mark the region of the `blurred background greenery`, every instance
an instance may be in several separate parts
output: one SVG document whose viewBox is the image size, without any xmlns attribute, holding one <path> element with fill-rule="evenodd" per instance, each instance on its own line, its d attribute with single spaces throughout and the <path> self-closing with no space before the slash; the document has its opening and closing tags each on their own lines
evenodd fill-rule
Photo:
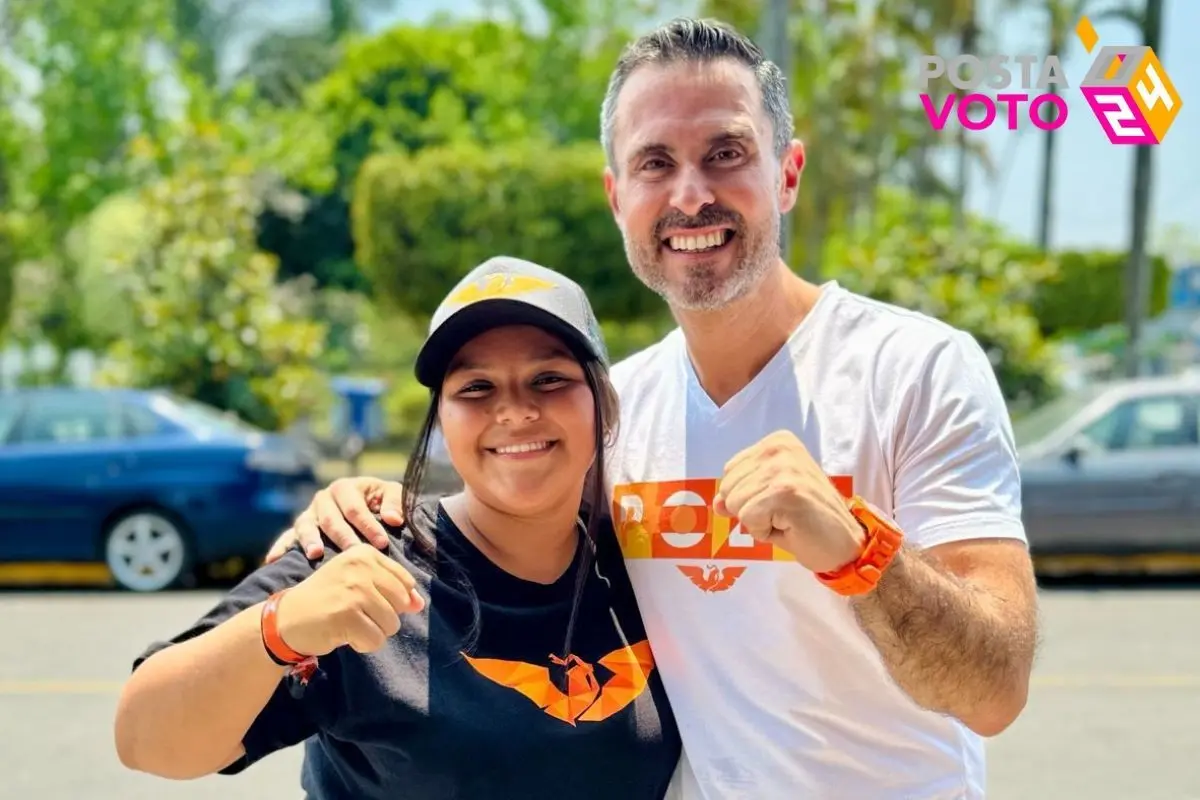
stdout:
<svg viewBox="0 0 1200 800">
<path fill-rule="evenodd" d="M 654 341 L 673 325 L 661 302 L 632 277 L 602 191 L 598 114 L 609 70 L 628 39 L 680 9 L 716 15 L 755 35 L 782 17 L 798 134 L 810 152 L 799 206 L 789 219 L 789 264 L 816 280 L 833 280 L 881 299 L 934 314 L 975 334 L 988 350 L 1015 415 L 1052 397 L 1062 386 L 1061 342 L 1114 356 L 1101 370 L 1117 371 L 1130 320 L 1156 316 L 1166 306 L 1170 263 L 1140 238 L 1127 250 L 1053 250 L 1054 137 L 1046 135 L 1037 241 L 1027 241 L 964 210 L 968 165 L 995 172 L 995 157 L 952 127 L 933 131 L 911 86 L 919 53 L 986 52 L 991 39 L 973 0 L 898 0 L 882 3 L 707 0 L 691 7 L 634 0 L 551 0 L 484 3 L 482 15 L 441 15 L 419 25 L 366 26 L 366 17 L 398 5 L 391 0 L 326 0 L 310 25 L 273 28 L 258 21 L 246 64 L 227 71 L 229 43 L 270 0 L 0 0 L 0 344 L 18 365 L 4 379 L 21 385 L 84 382 L 170 388 L 273 430 L 302 424 L 328 437 L 333 376 L 368 376 L 386 381 L 383 449 L 407 446 L 427 399 L 411 377 L 411 363 L 431 310 L 455 279 L 488 255 L 509 252 L 566 270 L 588 287 L 616 359 Z M 1109 14 L 1128 20 L 1130 40 L 1156 41 L 1155 0 L 1107 9 L 1086 0 L 1003 1 L 1043 12 L 1045 53 L 1067 47 L 1080 13 Z M 1144 257 L 1151 287 L 1144 302 L 1126 289 Z M 1148 178 L 1134 183 L 1132 204 L 1147 202 Z M 947 156 L 957 166 L 946 175 L 934 162 Z"/>
</svg>

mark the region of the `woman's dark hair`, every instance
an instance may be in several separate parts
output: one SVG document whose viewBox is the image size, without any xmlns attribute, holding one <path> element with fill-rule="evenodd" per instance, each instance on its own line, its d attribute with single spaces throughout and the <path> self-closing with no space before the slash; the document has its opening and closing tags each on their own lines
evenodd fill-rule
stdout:
<svg viewBox="0 0 1200 800">
<path fill-rule="evenodd" d="M 616 392 L 611 382 L 607 368 L 596 359 L 581 362 L 587 384 L 592 391 L 595 425 L 595 460 L 587 476 L 581 501 L 580 516 L 584 523 L 585 543 L 575 577 L 575 589 L 561 658 L 569 656 L 575 619 L 586 581 L 587 573 L 591 568 L 599 529 L 606 516 L 607 497 L 605 463 L 606 450 L 615 441 L 619 420 L 619 406 Z M 424 477 L 430 454 L 431 439 L 437 426 L 441 391 L 440 386 L 431 390 L 430 404 L 418 434 L 404 477 L 404 518 L 420 557 L 424 557 L 431 568 L 436 567 L 434 540 L 427 531 L 422 530 L 422 521 L 417 515 L 418 506 L 427 498 L 422 497 Z M 477 638 L 480 621 L 479 604 L 464 570 L 456 565 L 451 557 L 443 554 L 443 562 L 453 564 L 459 573 L 459 583 L 472 602 L 473 620 L 463 650 L 469 650 Z"/>
</svg>

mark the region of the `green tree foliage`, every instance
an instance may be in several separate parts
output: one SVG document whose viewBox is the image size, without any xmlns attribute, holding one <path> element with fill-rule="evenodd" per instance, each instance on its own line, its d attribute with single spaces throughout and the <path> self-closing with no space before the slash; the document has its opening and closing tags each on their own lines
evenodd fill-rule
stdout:
<svg viewBox="0 0 1200 800">
<path fill-rule="evenodd" d="M 664 20 L 662 5 L 654 0 L 539 0 L 546 33 L 530 42 L 525 51 L 533 79 L 524 103 L 529 114 L 541 120 L 546 133 L 557 142 L 597 141 L 600 130 L 600 110 L 611 72 L 624 48 L 634 37 L 636 31 L 648 29 Z M 529 8 L 531 4 L 510 0 L 510 13 L 527 30 L 543 25 L 531 25 L 519 7 Z"/>
<path fill-rule="evenodd" d="M 372 157 L 363 167 L 355 192 L 353 228 L 359 262 L 381 297 L 413 315 L 429 315 L 456 281 L 489 256 L 504 254 L 526 258 L 567 273 L 587 289 L 600 320 L 629 321 L 662 314 L 662 302 L 633 276 L 625 262 L 623 244 L 602 188 L 603 155 L 596 144 L 552 148 L 532 143 L 485 148 L 472 144 L 424 149 L 412 155 L 393 154 Z"/>
<path fill-rule="evenodd" d="M 145 192 L 134 188 L 109 195 L 62 238 L 61 254 L 73 267 L 73 281 L 78 299 L 74 317 L 86 329 L 89 342 L 97 349 L 105 349 L 118 338 L 130 335 L 141 323 L 123 299 L 123 289 L 110 280 L 110 263 L 148 244 L 150 212 L 144 205 Z M 322 133 L 289 109 L 275 109 L 235 91 L 219 99 L 212 97 L 191 98 L 190 119 L 222 118 L 221 133 L 224 149 L 241 154 L 253 167 L 255 177 L 253 188 L 260 205 L 271 201 L 287 204 L 287 192 L 280 189 L 286 179 L 301 175 L 315 183 L 321 176 L 320 158 L 325 151 Z M 131 141 L 129 165 L 130 181 L 157 181 L 174 170 L 176 162 L 186 163 L 195 157 L 186 137 L 179 136 L 175 127 L 165 128 L 161 145 L 155 145 L 148 136 Z M 26 298 L 22 292 L 21 303 L 42 302 L 37 298 Z M 147 172 L 143 166 L 151 159 L 156 168 Z M 285 129 L 289 133 L 285 141 L 280 133 Z"/>
<path fill-rule="evenodd" d="M 1052 358 L 1031 308 L 1036 285 L 1053 277 L 1057 265 L 1030 246 L 1009 241 L 994 225 L 971 219 L 964 230 L 954 229 L 950 204 L 926 202 L 918 218 L 915 199 L 905 191 L 885 190 L 877 210 L 876 227 L 853 238 L 842 236 L 831 239 L 823 274 L 876 299 L 923 312 L 972 333 L 989 354 L 1005 397 L 1018 405 L 1042 400 L 1056 391 Z"/>
<path fill-rule="evenodd" d="M 1124 304 L 1128 288 L 1125 273 L 1129 257 L 1126 252 L 1096 251 L 1068 251 L 1055 254 L 1061 269 L 1037 287 L 1032 304 L 1044 336 L 1075 335 L 1098 329 L 1106 325 L 1124 322 Z M 1155 316 L 1164 310 L 1168 301 L 1170 270 L 1165 259 L 1160 256 L 1151 259 L 1153 281 L 1149 314 Z"/>
<path fill-rule="evenodd" d="M 537 127 L 523 111 L 522 96 L 529 85 L 528 69 L 521 66 L 525 35 L 515 28 L 483 23 L 461 23 L 441 28 L 399 26 L 369 38 L 347 41 L 338 67 L 308 89 L 303 111 L 320 122 L 330 147 L 327 157 L 333 173 L 332 186 L 316 190 L 302 182 L 295 187 L 302 193 L 305 208 L 299 216 L 268 209 L 262 220 L 259 246 L 280 256 L 284 277 L 312 273 L 322 285 L 364 288 L 353 260 L 353 243 L 350 236 L 350 190 L 364 159 L 374 152 L 407 151 L 459 141 L 493 141 L 530 135 Z"/>
<path fill-rule="evenodd" d="M 700 4 L 700 11 L 703 16 L 719 19 L 726 22 L 739 30 L 754 35 L 756 40 L 766 3 L 762 0 L 704 0 Z"/>
<path fill-rule="evenodd" d="M 68 257 L 77 266 L 75 283 L 81 299 L 79 306 L 80 321 L 89 333 L 89 338 L 98 349 L 105 349 L 120 338 L 137 335 L 137 330 L 142 324 L 134 308 L 126 303 L 126 291 L 121 282 L 112 280 L 114 265 L 152 244 L 153 230 L 149 227 L 150 211 L 142 202 L 143 193 L 132 190 L 111 196 L 68 235 L 65 248 Z"/>
<path fill-rule="evenodd" d="M 14 288 L 14 280 L 17 263 L 15 249 L 11 237 L 3 223 L 3 217 L 0 215 L 0 341 L 6 331 L 11 313 Z"/>
<path fill-rule="evenodd" d="M 0 61 L 0 337 L 5 333 L 11 316 L 15 273 L 20 258 L 18 197 L 19 187 L 14 184 L 21 179 L 20 164 L 29 142 L 29 131 L 18 120 L 14 112 L 19 94 L 19 84 L 7 65 Z"/>
<path fill-rule="evenodd" d="M 255 220 L 260 204 L 253 186 L 254 164 L 236 156 L 215 127 L 206 127 L 183 139 L 171 174 L 146 181 L 138 199 L 146 214 L 146 229 L 139 245 L 108 263 L 110 279 L 118 284 L 140 325 L 112 346 L 106 381 L 142 387 L 168 387 L 184 395 L 237 413 L 244 419 L 271 429 L 288 424 L 302 415 L 320 411 L 314 401 L 322 396 L 325 382 L 312 366 L 324 348 L 324 326 L 287 314 L 276 298 L 276 262 L 254 248 Z"/>
<path fill-rule="evenodd" d="M 536 74 L 540 54 L 547 46 L 541 39 L 515 26 L 473 21 L 426 26 L 398 26 L 348 45 L 340 66 L 312 89 L 310 108 L 328 122 L 337 144 L 336 167 L 341 178 L 353 180 L 364 159 L 374 152 L 411 151 L 427 147 L 470 142 L 487 144 L 537 138 L 555 126 L 549 116 L 559 111 L 549 99 L 535 108 L 529 104 L 532 85 L 549 76 Z M 559 75 L 554 79 L 565 84 L 571 76 Z M 598 116 L 598 104 L 589 111 Z"/>
<path fill-rule="evenodd" d="M 585 30 L 570 8 L 551 17 L 551 32 L 540 36 L 513 24 L 459 20 L 419 26 L 400 25 L 370 37 L 345 40 L 337 66 L 305 91 L 303 105 L 306 116 L 319 121 L 329 141 L 332 187 L 316 190 L 302 182 L 295 185 L 304 195 L 305 210 L 296 216 L 269 209 L 262 221 L 260 246 L 280 256 L 282 275 L 314 274 L 321 284 L 360 289 L 350 233 L 350 194 L 363 160 L 375 153 L 413 153 L 425 148 L 465 144 L 492 145 L 510 142 L 596 140 L 600 105 L 608 73 L 621 40 L 614 35 Z"/>
<path fill-rule="evenodd" d="M 0 171 L 10 193 L 6 210 L 0 202 L 18 264 L 28 258 L 38 262 L 37 270 L 57 272 L 45 278 L 59 289 L 49 298 L 32 298 L 16 290 L 13 301 L 25 306 L 14 310 L 11 333 L 21 342 L 48 341 L 57 351 L 59 362 L 51 373 L 60 374 L 69 351 L 94 345 L 81 321 L 81 296 L 76 283 L 77 265 L 63 249 L 67 233 L 109 195 L 128 185 L 127 148 L 135 133 L 155 135 L 165 112 L 156 95 L 156 73 L 150 66 L 152 50 L 168 33 L 166 0 L 118 0 L 102 3 L 81 3 L 68 0 L 9 0 L 4 5 L 6 36 L 0 49 L 0 94 L 7 110 L 0 115 Z"/>
<path fill-rule="evenodd" d="M 30 98 L 41 139 L 30 156 L 28 188 L 36 198 L 45 220 L 59 233 L 98 205 L 110 193 L 126 184 L 124 151 L 135 130 L 154 135 L 162 110 L 155 96 L 155 74 L 147 65 L 150 47 L 163 36 L 166 10 L 162 0 L 122 0 L 97 4 L 52 0 L 8 0 L 12 28 L 11 54 L 26 72 L 36 76 L 37 89 Z"/>
<path fill-rule="evenodd" d="M 11 111 L 7 109 L 0 109 L 0 342 L 6 332 L 12 311 L 15 274 L 19 260 L 15 214 L 12 208 L 12 193 L 9 182 L 13 179 L 10 168 L 17 156 L 18 140 L 13 134 L 18 129 L 12 124 Z M 3 67 L 0 65 L 0 82 L 4 79 Z M 0 85 L 0 99 L 5 95 Z"/>
</svg>

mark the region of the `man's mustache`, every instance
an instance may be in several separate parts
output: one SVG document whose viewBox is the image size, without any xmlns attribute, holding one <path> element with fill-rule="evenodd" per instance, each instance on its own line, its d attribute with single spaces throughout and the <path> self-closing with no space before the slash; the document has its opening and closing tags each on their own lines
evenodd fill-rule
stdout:
<svg viewBox="0 0 1200 800">
<path fill-rule="evenodd" d="M 661 239 L 663 231 L 670 229 L 696 229 L 709 227 L 724 223 L 738 229 L 742 228 L 742 219 L 740 215 L 732 211 L 719 206 L 707 206 L 698 214 L 694 216 L 689 216 L 677 213 L 672 213 L 661 218 L 656 225 L 656 232 L 657 238 Z"/>
</svg>

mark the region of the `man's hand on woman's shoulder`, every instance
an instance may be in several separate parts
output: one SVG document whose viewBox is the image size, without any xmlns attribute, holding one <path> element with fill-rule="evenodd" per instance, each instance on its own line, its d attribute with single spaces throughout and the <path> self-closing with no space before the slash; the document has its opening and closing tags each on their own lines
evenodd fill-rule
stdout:
<svg viewBox="0 0 1200 800">
<path fill-rule="evenodd" d="M 293 525 L 276 540 L 265 557 L 265 564 L 276 561 L 298 542 L 309 559 L 319 559 L 325 552 L 322 534 L 341 550 L 346 550 L 363 540 L 381 550 L 388 548 L 389 534 L 376 518 L 376 513 L 385 523 L 395 526 L 403 525 L 403 486 L 399 482 L 370 477 L 354 477 L 335 480 L 326 488 L 318 491 L 309 505 L 296 519 Z"/>
</svg>

